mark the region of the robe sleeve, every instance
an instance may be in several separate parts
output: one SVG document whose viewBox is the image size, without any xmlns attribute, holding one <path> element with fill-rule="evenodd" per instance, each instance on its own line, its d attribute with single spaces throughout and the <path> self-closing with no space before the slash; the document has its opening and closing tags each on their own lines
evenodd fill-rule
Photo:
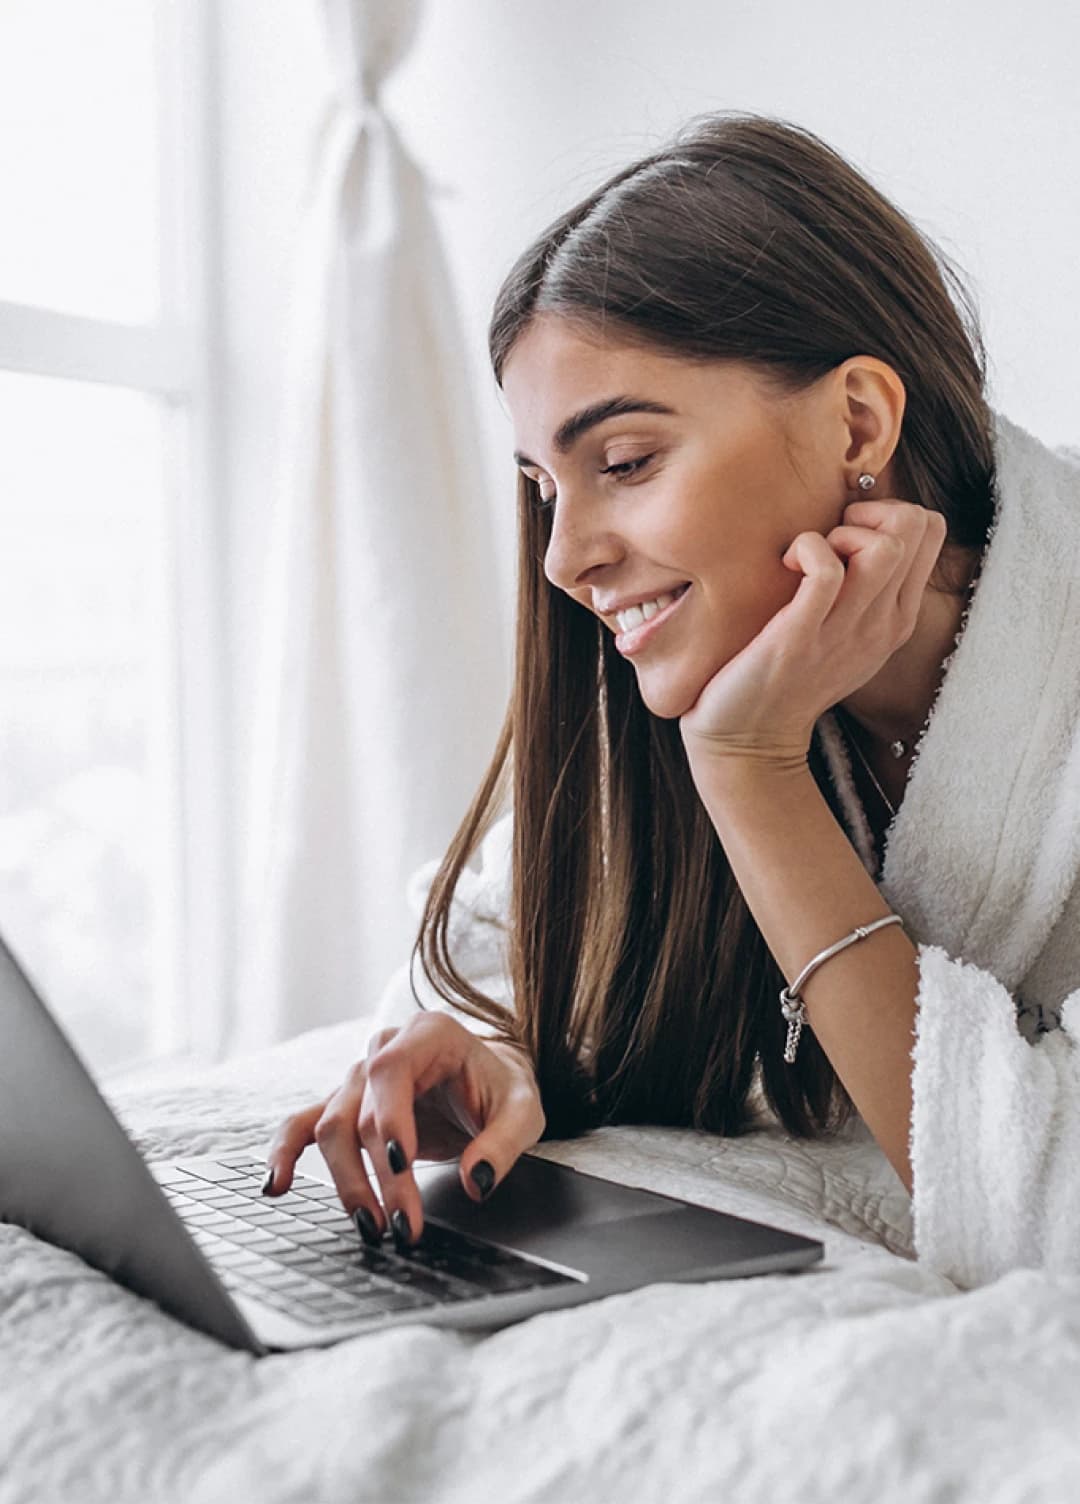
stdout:
<svg viewBox="0 0 1080 1504">
<path fill-rule="evenodd" d="M 1016 1000 L 996 977 L 972 964 L 950 958 L 940 946 L 920 945 L 909 1148 L 912 1171 L 912 1213 L 915 1249 L 919 1261 L 968 1290 L 1021 1266 L 1080 1274 L 1080 988 L 1060 1005 L 1061 1026 L 1029 1042 L 1018 1029 Z"/>
<path fill-rule="evenodd" d="M 508 927 L 511 869 L 512 814 L 507 814 L 494 823 L 481 843 L 479 872 L 468 866 L 462 871 L 452 900 L 447 935 L 448 950 L 459 971 L 477 989 L 504 1006 L 510 1007 L 511 987 L 509 978 Z M 384 1027 L 403 1026 L 420 1011 L 410 987 L 410 961 L 406 961 L 392 976 L 383 991 L 372 1020 L 368 1039 Z M 426 1010 L 446 1012 L 480 1038 L 499 1038 L 493 1026 L 457 1008 L 441 997 L 429 982 L 417 958 L 412 966 L 412 980 Z M 418 922 L 441 861 L 436 858 L 415 871 L 407 882 L 406 898 Z"/>
</svg>

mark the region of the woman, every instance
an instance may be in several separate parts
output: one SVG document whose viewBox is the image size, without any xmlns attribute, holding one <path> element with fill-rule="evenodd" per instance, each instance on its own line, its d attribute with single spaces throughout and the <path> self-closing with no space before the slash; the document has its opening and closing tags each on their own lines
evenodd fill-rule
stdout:
<svg viewBox="0 0 1080 1504">
<path fill-rule="evenodd" d="M 919 1028 L 932 970 L 962 965 L 928 942 L 948 938 L 884 862 L 949 665 L 963 638 L 993 531 L 1002 445 L 1033 446 L 1055 485 L 1080 484 L 1076 469 L 994 415 L 985 398 L 985 349 L 958 280 L 907 219 L 811 132 L 769 118 L 721 113 L 693 122 L 662 150 L 628 167 L 551 226 L 514 266 L 498 296 L 490 329 L 491 363 L 512 415 L 520 475 L 518 632 L 513 696 L 492 765 L 430 888 L 415 952 L 441 1005 L 377 1031 L 335 1095 L 285 1121 L 270 1147 L 268 1189 L 287 1190 L 297 1154 L 316 1139 L 364 1236 L 377 1241 L 387 1223 L 360 1156 L 367 1148 L 398 1240 L 415 1241 L 423 1222 L 411 1161 L 461 1156 L 462 1185 L 480 1200 L 532 1143 L 616 1121 L 684 1124 L 729 1135 L 755 1127 L 749 1099 L 754 1086 L 792 1135 L 830 1134 L 859 1112 L 909 1192 L 942 1112 L 918 1085 L 934 1073 Z M 491 827 L 513 776 L 507 1008 L 471 981 L 450 955 L 447 925 L 468 861 Z M 949 1208 L 927 1175 L 915 1201 L 917 1245 L 960 1279 L 979 1277 L 972 1225 L 950 1250 Z M 959 889 L 979 870 L 974 846 Z M 1010 1054 L 1012 1081 L 1028 1064 Z"/>
</svg>

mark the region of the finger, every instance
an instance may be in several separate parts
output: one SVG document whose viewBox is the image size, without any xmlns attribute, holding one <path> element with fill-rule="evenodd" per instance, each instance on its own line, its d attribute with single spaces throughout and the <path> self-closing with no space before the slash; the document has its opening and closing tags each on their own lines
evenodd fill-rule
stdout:
<svg viewBox="0 0 1080 1504">
<path fill-rule="evenodd" d="M 368 1056 L 369 1089 L 360 1118 L 360 1135 L 378 1177 L 390 1227 L 401 1242 L 415 1243 L 423 1229 L 423 1205 L 412 1169 L 418 1147 L 415 1099 L 447 1079 L 461 1076 L 461 1092 L 467 1111 L 480 1122 L 483 1115 L 482 1088 L 477 1078 L 475 1058 L 480 1042 L 468 1031 L 440 1012 L 412 1019 L 409 1025 Z M 400 1152 L 391 1164 L 388 1147 L 392 1142 Z"/>
<path fill-rule="evenodd" d="M 323 1102 L 302 1110 L 285 1119 L 278 1127 L 267 1149 L 266 1158 L 269 1172 L 272 1178 L 264 1188 L 264 1194 L 281 1195 L 290 1188 L 296 1161 L 305 1148 L 315 1142 L 315 1125 L 324 1110 L 327 1098 Z"/>
<path fill-rule="evenodd" d="M 368 1042 L 367 1053 L 367 1060 L 370 1061 L 375 1052 L 401 1031 L 398 1027 L 389 1027 L 378 1031 L 372 1035 Z"/>
<path fill-rule="evenodd" d="M 889 537 L 897 539 L 902 546 L 896 553 L 893 567 L 874 594 L 875 598 L 893 584 L 897 584 L 897 608 L 908 629 L 913 629 L 927 584 L 947 535 L 947 524 L 942 514 L 911 503 L 853 503 L 844 514 L 854 513 L 862 520 L 849 526 L 840 525 L 829 534 L 828 540 L 845 558 L 865 553 L 867 563 L 881 557 L 883 571 L 888 568 L 888 550 L 874 549 L 874 542 Z M 877 570 L 852 570 L 853 577 L 869 581 L 877 575 Z"/>
<path fill-rule="evenodd" d="M 846 506 L 843 515 L 843 522 L 901 537 L 905 543 L 905 550 L 912 568 L 922 568 L 924 560 L 922 548 L 931 549 L 939 534 L 942 543 L 947 533 L 947 524 L 942 514 L 919 504 L 904 501 L 879 499 L 854 501 Z"/>
<path fill-rule="evenodd" d="M 919 504 L 898 499 L 874 498 L 876 499 L 861 499 L 850 502 L 844 508 L 843 517 L 855 523 L 869 527 L 887 527 L 907 515 L 915 514 L 927 510 Z"/>
<path fill-rule="evenodd" d="M 912 536 L 910 524 L 902 528 L 870 528 L 860 524 L 841 524 L 831 530 L 823 541 L 839 558 L 852 583 L 848 593 L 853 596 L 860 594 L 876 597 L 899 571 L 908 565 L 917 540 Z M 856 563 L 858 567 L 850 570 L 851 563 Z"/>
<path fill-rule="evenodd" d="M 773 630 L 787 632 L 792 617 L 804 618 L 807 628 L 821 623 L 831 610 L 845 583 L 845 566 L 822 535 L 813 531 L 798 534 L 783 556 L 781 561 L 790 569 L 801 572 L 803 576 L 793 599 L 772 618 L 761 635 Z"/>
<path fill-rule="evenodd" d="M 922 508 L 925 514 L 924 532 L 915 549 L 910 569 L 902 582 L 898 597 L 898 603 L 901 611 L 914 627 L 926 588 L 947 538 L 948 525 L 943 513 Z"/>
<path fill-rule="evenodd" d="M 360 1128 L 363 1103 L 368 1083 L 368 1066 L 365 1060 L 351 1066 L 342 1085 L 328 1101 L 314 1128 L 316 1140 L 330 1171 L 344 1209 L 352 1216 L 362 1209 L 371 1216 L 366 1231 L 381 1238 L 386 1232 L 386 1218 L 363 1162 Z M 363 1217 L 357 1224 L 361 1234 L 365 1231 Z"/>
<path fill-rule="evenodd" d="M 537 1092 L 526 1084 L 514 1082 L 488 1124 L 473 1138 L 461 1157 L 459 1171 L 466 1193 L 475 1201 L 484 1201 L 501 1182 L 523 1152 L 539 1141 L 547 1123 Z"/>
</svg>

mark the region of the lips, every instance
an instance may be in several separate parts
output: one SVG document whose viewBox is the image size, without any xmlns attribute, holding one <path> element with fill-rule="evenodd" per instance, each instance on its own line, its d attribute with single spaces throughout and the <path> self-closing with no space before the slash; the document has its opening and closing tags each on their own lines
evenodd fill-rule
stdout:
<svg viewBox="0 0 1080 1504">
<path fill-rule="evenodd" d="M 672 617 L 680 610 L 684 601 L 691 592 L 691 586 L 683 586 L 674 600 L 659 613 L 626 632 L 621 632 L 616 635 L 615 648 L 626 657 L 639 651 L 647 645 L 658 632 L 663 630 Z"/>
<path fill-rule="evenodd" d="M 620 630 L 617 617 L 633 609 L 640 609 L 647 604 L 653 604 L 662 599 L 669 603 L 671 599 L 677 598 L 689 588 L 689 582 L 684 581 L 677 585 L 656 589 L 652 594 L 642 593 L 626 598 L 622 601 L 609 604 L 603 607 L 596 606 L 597 613 L 608 622 L 614 624 L 614 630 Z"/>
</svg>

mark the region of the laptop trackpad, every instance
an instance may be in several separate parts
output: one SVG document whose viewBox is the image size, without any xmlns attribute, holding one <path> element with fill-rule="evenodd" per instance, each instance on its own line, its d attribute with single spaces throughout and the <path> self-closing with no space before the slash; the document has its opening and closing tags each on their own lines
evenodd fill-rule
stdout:
<svg viewBox="0 0 1080 1504">
<path fill-rule="evenodd" d="M 588 1175 L 526 1153 L 521 1156 L 485 1205 L 471 1201 L 461 1184 L 459 1163 L 416 1164 L 414 1172 L 423 1201 L 425 1214 L 450 1221 L 462 1229 L 494 1240 L 552 1232 L 564 1226 L 577 1229 L 594 1224 L 683 1209 L 686 1203 Z"/>
</svg>

